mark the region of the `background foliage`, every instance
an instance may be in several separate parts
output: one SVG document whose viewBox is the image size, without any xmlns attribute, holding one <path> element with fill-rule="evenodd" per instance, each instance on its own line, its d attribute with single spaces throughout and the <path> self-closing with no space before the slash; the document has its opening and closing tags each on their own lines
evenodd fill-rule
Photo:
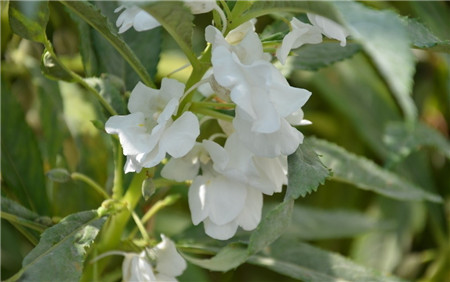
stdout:
<svg viewBox="0 0 450 282">
<path fill-rule="evenodd" d="M 289 185 L 284 194 L 265 199 L 265 219 L 253 233 L 242 232 L 228 242 L 218 242 L 206 237 L 201 226 L 192 228 L 187 201 L 187 185 L 172 186 L 160 182 L 156 193 L 148 200 L 140 199 L 135 210 L 141 216 L 151 208 L 160 205 L 162 209 L 145 225 L 154 239 L 160 232 L 174 238 L 190 263 L 180 281 L 288 281 L 298 279 L 308 281 L 385 281 L 400 278 L 409 280 L 442 281 L 450 279 L 450 146 L 449 142 L 450 102 L 449 38 L 450 8 L 447 2 L 401 2 L 327 3 L 322 5 L 306 2 L 265 1 L 255 3 L 227 4 L 242 9 L 242 22 L 259 15 L 257 29 L 265 43 L 266 50 L 289 28 L 280 17 L 307 11 L 324 14 L 347 24 L 351 29 L 353 41 L 343 48 L 332 42 L 306 46 L 294 51 L 295 55 L 282 69 L 292 85 L 310 90 L 314 94 L 304 108 L 305 115 L 314 125 L 301 128 L 307 139 L 297 152 L 289 157 Z M 104 132 L 102 126 L 111 112 L 126 113 L 126 97 L 139 79 L 159 85 L 161 78 L 190 61 L 197 72 L 205 67 L 196 58 L 204 48 L 203 28 L 211 22 L 212 15 L 185 15 L 177 3 L 149 7 L 149 11 L 159 14 L 159 21 L 172 28 L 193 20 L 195 27 L 185 26 L 181 36 L 176 36 L 176 29 L 166 31 L 161 28 L 139 33 L 131 30 L 119 36 L 113 24 L 118 16 L 112 12 L 119 4 L 110 1 L 84 2 L 2 2 L 1 23 L 1 169 L 1 256 L 1 280 L 7 279 L 20 271 L 24 280 L 37 276 L 45 280 L 43 264 L 49 266 L 41 254 L 49 249 L 56 254 L 67 251 L 66 240 L 79 242 L 70 260 L 76 270 L 63 270 L 72 275 L 66 279 L 89 279 L 93 273 L 86 259 L 96 256 L 88 251 L 106 219 L 93 213 L 105 200 L 78 175 L 86 175 L 111 194 L 114 180 L 114 162 L 118 143 Z M 111 258 L 102 275 L 102 281 L 120 281 L 120 258 Z M 122 248 L 127 251 L 135 250 L 140 241 L 124 239 Z M 171 75 L 184 82 L 188 80 L 192 67 Z M 90 87 L 102 95 L 111 107 L 109 111 L 95 98 Z M 179 9 L 182 16 L 172 20 L 165 12 L 171 9 Z M 132 175 L 124 175 L 124 187 L 133 186 Z M 54 239 L 51 234 L 59 234 L 65 239 L 53 247 Z M 124 227 L 128 235 L 135 228 L 132 223 Z M 363 22 L 380 23 L 376 28 Z M 49 48 L 46 37 L 51 41 L 54 53 Z M 23 18 L 32 21 L 23 26 Z M 84 263 L 87 273 L 81 274 Z M 218 126 L 214 122 L 203 126 Z"/>
</svg>

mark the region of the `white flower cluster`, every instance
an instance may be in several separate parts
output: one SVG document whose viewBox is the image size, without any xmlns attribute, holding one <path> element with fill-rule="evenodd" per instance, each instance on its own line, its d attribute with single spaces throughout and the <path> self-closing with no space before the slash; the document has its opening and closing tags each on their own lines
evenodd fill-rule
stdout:
<svg viewBox="0 0 450 282">
<path fill-rule="evenodd" d="M 245 230 L 254 230 L 260 221 L 264 195 L 271 195 L 282 190 L 282 186 L 287 183 L 287 156 L 294 153 L 303 140 L 303 134 L 293 126 L 308 124 L 303 118 L 302 107 L 312 94 L 304 89 L 291 87 L 279 70 L 270 62 L 271 56 L 263 51 L 263 45 L 254 27 L 254 21 L 250 21 L 229 32 L 226 37 L 215 27 L 209 25 L 205 31 L 205 37 L 212 47 L 211 62 L 212 68 L 204 77 L 209 83 L 208 88 L 222 99 L 235 104 L 235 116 L 231 124 L 226 125 L 227 138 L 223 147 L 212 140 L 196 140 L 199 135 L 199 121 L 193 113 L 186 111 L 173 120 L 177 113 L 179 102 L 184 92 L 185 85 L 172 79 L 164 78 L 160 90 L 151 89 L 140 83 L 133 90 L 128 103 L 129 115 L 111 117 L 106 124 L 106 131 L 111 134 L 118 134 L 126 158 L 125 172 L 137 171 L 157 165 L 165 158 L 167 153 L 172 157 L 161 171 L 163 177 L 179 181 L 192 180 L 188 195 L 192 220 L 195 225 L 203 222 L 206 233 L 213 238 L 224 240 L 231 238 L 240 226 Z M 284 62 L 290 50 L 306 43 L 320 43 L 323 35 L 340 40 L 345 46 L 347 33 L 338 24 L 319 16 L 307 14 L 313 25 L 302 23 L 294 18 L 291 23 L 292 31 L 285 37 L 277 55 L 280 61 Z M 131 7 L 120 15 L 117 24 L 122 32 L 132 26 L 141 30 L 154 26 L 147 16 L 151 16 Z M 194 14 L 220 9 L 214 1 L 185 1 Z"/>
<path fill-rule="evenodd" d="M 148 248 L 139 253 L 122 253 L 125 257 L 122 266 L 123 280 L 127 282 L 146 281 L 150 282 L 163 281 L 177 281 L 176 277 L 183 273 L 187 266 L 186 262 L 177 251 L 174 243 L 169 239 L 161 234 L 162 242 L 150 249 Z"/>
</svg>

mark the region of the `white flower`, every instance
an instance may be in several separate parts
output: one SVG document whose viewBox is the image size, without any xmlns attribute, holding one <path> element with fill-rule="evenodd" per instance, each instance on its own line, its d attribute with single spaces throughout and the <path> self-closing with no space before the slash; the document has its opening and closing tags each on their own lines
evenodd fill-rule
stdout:
<svg viewBox="0 0 450 282">
<path fill-rule="evenodd" d="M 290 22 L 292 29 L 283 39 L 281 47 L 277 49 L 276 55 L 279 61 L 284 64 L 288 55 L 290 50 L 293 49 L 298 48 L 305 44 L 316 44 L 322 42 L 322 36 L 321 31 L 318 27 L 303 23 L 294 17 Z"/>
<path fill-rule="evenodd" d="M 116 8 L 114 12 L 117 13 L 125 9 L 118 18 L 116 22 L 116 26 L 119 27 L 119 33 L 123 33 L 133 26 L 136 31 L 143 31 L 152 29 L 159 26 L 161 24 L 148 13 L 142 9 L 136 6 L 127 7 L 123 6 L 119 6 L 121 7 Z"/>
<path fill-rule="evenodd" d="M 219 174 L 209 166 L 202 166 L 202 175 L 196 177 L 189 189 L 188 196 L 191 213 L 192 221 L 196 225 L 203 221 L 206 234 L 216 239 L 223 240 L 229 239 L 235 234 L 239 225 L 246 230 L 250 230 L 255 229 L 261 218 L 262 202 L 262 193 L 254 188 Z"/>
<path fill-rule="evenodd" d="M 262 193 L 271 195 L 275 192 L 280 192 L 283 184 L 287 183 L 287 157 L 273 158 L 256 157 L 240 143 L 235 133 L 227 138 L 224 148 L 216 143 L 208 140 L 203 140 L 204 151 L 209 152 L 211 162 L 201 161 L 202 174 L 195 177 L 188 194 L 192 220 L 195 225 L 203 221 L 206 234 L 216 239 L 223 240 L 231 238 L 239 226 L 246 230 L 254 230 L 260 221 L 263 202 Z M 179 162 L 178 170 L 184 170 L 182 166 L 188 164 Z"/>
<path fill-rule="evenodd" d="M 134 253 L 122 253 L 125 257 L 122 264 L 122 272 L 124 282 L 149 281 L 177 281 L 175 277 L 181 275 L 187 266 L 186 262 L 177 251 L 174 243 L 168 238 L 161 233 L 162 242 L 161 242 L 153 248 L 144 250 L 140 254 Z M 156 263 L 155 267 L 153 267 L 149 259 L 150 259 Z"/>
<path fill-rule="evenodd" d="M 161 90 L 152 89 L 139 82 L 132 92 L 129 100 L 128 107 L 130 114 L 122 116 L 113 116 L 109 118 L 105 125 L 106 132 L 110 134 L 118 134 L 121 145 L 123 149 L 123 153 L 127 156 L 127 162 L 125 168 L 125 172 L 135 171 L 139 172 L 144 167 L 152 167 L 158 164 L 164 158 L 167 153 L 173 157 L 178 158 L 183 156 L 189 152 L 195 144 L 195 140 L 199 134 L 199 125 L 198 120 L 194 114 L 190 112 L 183 113 L 177 120 L 173 121 L 171 117 L 177 110 L 180 97 L 183 95 L 184 85 L 175 80 L 164 78 L 162 81 Z"/>
<path fill-rule="evenodd" d="M 217 4 L 215 0 L 206 0 L 202 1 L 194 0 L 184 0 L 185 5 L 189 7 L 193 15 L 194 14 L 200 14 L 209 12 L 213 10 L 214 9 L 220 9 Z"/>
<path fill-rule="evenodd" d="M 346 46 L 346 38 L 349 34 L 347 30 L 344 27 L 337 23 L 329 19 L 315 14 L 307 13 L 307 16 L 309 20 L 314 26 L 318 27 L 323 34 L 329 38 L 335 39 L 341 41 L 340 45 L 342 46 Z"/>
</svg>

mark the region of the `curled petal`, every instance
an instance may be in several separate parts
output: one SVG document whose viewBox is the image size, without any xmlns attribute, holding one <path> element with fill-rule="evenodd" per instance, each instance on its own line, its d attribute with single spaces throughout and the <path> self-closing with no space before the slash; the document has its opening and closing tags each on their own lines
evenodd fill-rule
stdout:
<svg viewBox="0 0 450 282">
<path fill-rule="evenodd" d="M 307 16 L 311 23 L 319 28 L 323 34 L 329 38 L 335 39 L 341 41 L 340 45 L 342 46 L 346 46 L 346 38 L 349 34 L 347 30 L 344 27 L 337 23 L 329 19 L 315 14 L 307 13 Z"/>
<path fill-rule="evenodd" d="M 155 251 L 157 259 L 156 269 L 159 273 L 174 277 L 181 275 L 187 266 L 186 262 L 181 256 L 178 252 L 176 248 L 174 243 L 167 237 L 161 234 L 162 241 L 152 249 Z"/>
<path fill-rule="evenodd" d="M 168 127 L 161 138 L 160 142 L 160 146 L 168 153 L 173 157 L 177 158 L 182 157 L 188 153 L 193 147 L 200 132 L 199 129 L 199 123 L 197 117 L 193 113 L 189 112 L 185 112 L 174 122 Z"/>
</svg>

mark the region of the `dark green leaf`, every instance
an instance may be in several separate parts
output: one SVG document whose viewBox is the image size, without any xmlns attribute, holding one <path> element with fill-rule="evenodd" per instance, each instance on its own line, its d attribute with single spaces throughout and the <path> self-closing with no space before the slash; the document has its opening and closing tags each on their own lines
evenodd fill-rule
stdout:
<svg viewBox="0 0 450 282">
<path fill-rule="evenodd" d="M 192 44 L 193 22 L 194 17 L 189 9 L 182 2 L 172 1 L 163 1 L 150 5 L 144 9 L 151 14 L 163 27 L 172 37 L 177 43 L 193 66 L 198 64 L 197 58 L 192 50 Z"/>
<path fill-rule="evenodd" d="M 42 56 L 41 61 L 41 69 L 44 74 L 48 77 L 57 80 L 62 80 L 70 82 L 73 82 L 74 80 L 72 76 L 69 72 L 67 72 L 65 68 L 59 64 L 59 62 L 47 51 L 45 51 Z"/>
<path fill-rule="evenodd" d="M 13 32 L 24 38 L 35 41 L 43 43 L 46 39 L 45 30 L 49 17 L 48 1 L 9 1 L 9 21 L 11 28 Z"/>
<path fill-rule="evenodd" d="M 127 114 L 127 108 L 124 99 L 120 93 L 124 90 L 124 86 L 120 79 L 112 75 L 105 74 L 98 78 L 89 78 L 85 79 L 86 82 L 98 91 L 103 98 L 109 103 L 118 114 Z"/>
<path fill-rule="evenodd" d="M 381 227 L 374 218 L 360 212 L 356 211 L 340 209 L 321 209 L 296 205 L 293 212 L 292 221 L 287 231 L 287 234 L 295 235 L 296 238 L 307 240 L 314 240 L 352 237 L 375 229 Z"/>
<path fill-rule="evenodd" d="M 409 122 L 416 119 L 417 114 L 417 110 L 413 101 L 410 96 L 412 88 L 415 63 L 413 55 L 410 49 L 410 41 L 406 29 L 396 14 L 391 11 L 381 11 L 373 10 L 360 3 L 354 2 L 334 2 L 333 4 L 336 10 L 340 15 L 341 21 L 348 29 L 352 37 L 359 41 L 367 53 L 372 59 L 386 82 L 395 96 L 405 115 Z"/>
<path fill-rule="evenodd" d="M 2 158 L 1 156 L 2 178 L 8 188 L 8 192 L 15 195 L 22 205 L 42 215 L 49 215 L 50 207 L 46 192 L 43 164 L 36 137 L 31 129 L 26 122 L 24 114 L 14 95 L 6 87 L 6 83 L 2 81 L 1 86 L 2 90 L 1 113 L 2 116 L 1 121 L 2 125 L 1 140 Z"/>
<path fill-rule="evenodd" d="M 224 272 L 235 268 L 244 263 L 247 258 L 247 250 L 238 244 L 232 243 L 222 249 L 213 257 L 209 259 L 201 259 L 189 256 L 185 254 L 182 256 L 191 263 L 213 271 L 222 271 Z"/>
<path fill-rule="evenodd" d="M 450 143 L 441 133 L 434 129 L 423 123 L 418 123 L 414 128 L 410 128 L 404 123 L 399 122 L 397 123 L 392 123 L 388 124 L 384 138 L 384 141 L 391 151 L 395 159 L 403 158 L 410 154 L 412 151 L 417 150 L 424 146 L 434 147 L 448 158 L 450 159 Z"/>
<path fill-rule="evenodd" d="M 99 218 L 96 210 L 76 213 L 65 218 L 55 225 L 44 232 L 39 243 L 24 259 L 22 273 L 20 281 L 34 281 L 37 279 L 41 281 L 79 281 L 83 270 L 83 264 L 87 254 L 87 250 L 93 242 L 106 219 L 106 217 Z"/>
<path fill-rule="evenodd" d="M 404 18 L 403 22 L 406 27 L 413 44 L 416 47 L 425 49 L 429 49 L 433 51 L 440 51 L 450 53 L 450 40 L 442 41 L 437 37 L 425 26 L 417 20 L 409 18 Z"/>
<path fill-rule="evenodd" d="M 127 44 L 118 36 L 116 30 L 104 15 L 102 15 L 98 8 L 86 1 L 61 1 L 63 4 L 103 35 L 109 42 L 115 48 L 137 73 L 143 82 L 151 87 L 155 87 L 154 83 L 145 68 L 137 57 Z"/>
<path fill-rule="evenodd" d="M 260 223 L 257 228 L 253 231 L 251 236 L 249 245 L 248 250 L 249 255 L 255 254 L 263 249 L 274 241 L 285 232 L 289 225 L 291 221 L 291 217 L 294 204 L 294 199 L 289 198 L 277 206 L 268 213 Z"/>
<path fill-rule="evenodd" d="M 14 223 L 16 223 L 39 230 L 39 229 L 43 230 L 47 227 L 52 225 L 52 220 L 48 217 L 43 217 L 17 203 L 16 202 L 4 197 L 0 197 L 1 201 L 1 209 L 2 213 L 6 213 L 10 216 L 14 216 L 15 218 Z M 4 218 L 8 219 L 7 217 Z"/>
<path fill-rule="evenodd" d="M 288 185 L 286 194 L 286 198 L 295 199 L 301 196 L 303 197 L 312 192 L 317 190 L 318 186 L 324 183 L 326 178 L 330 175 L 330 171 L 322 163 L 307 140 L 302 144 L 301 144 L 295 153 L 288 156 Z"/>
<path fill-rule="evenodd" d="M 361 45 L 354 43 L 348 43 L 345 47 L 341 47 L 338 42 L 327 42 L 319 44 L 307 44 L 297 49 L 293 50 L 293 55 L 288 58 L 286 67 L 291 71 L 299 69 L 306 70 L 316 70 L 331 65 L 336 62 L 341 61 L 350 57 L 361 50 Z"/>
<path fill-rule="evenodd" d="M 333 173 L 332 179 L 352 184 L 359 188 L 372 191 L 385 196 L 400 200 L 418 201 L 425 200 L 435 202 L 441 202 L 442 198 L 436 194 L 426 191 L 393 173 L 380 167 L 370 160 L 353 154 L 334 144 L 314 138 L 310 138 L 313 147 L 322 157 L 323 164 L 332 169 Z"/>
<path fill-rule="evenodd" d="M 322 282 L 331 281 L 384 281 L 402 281 L 391 276 L 385 276 L 373 270 L 360 266 L 338 254 L 322 250 L 307 244 L 293 240 L 285 239 L 280 239 L 271 246 L 267 251 L 260 255 L 249 258 L 250 263 L 265 267 L 290 277 L 304 281 L 318 281 Z"/>
</svg>

